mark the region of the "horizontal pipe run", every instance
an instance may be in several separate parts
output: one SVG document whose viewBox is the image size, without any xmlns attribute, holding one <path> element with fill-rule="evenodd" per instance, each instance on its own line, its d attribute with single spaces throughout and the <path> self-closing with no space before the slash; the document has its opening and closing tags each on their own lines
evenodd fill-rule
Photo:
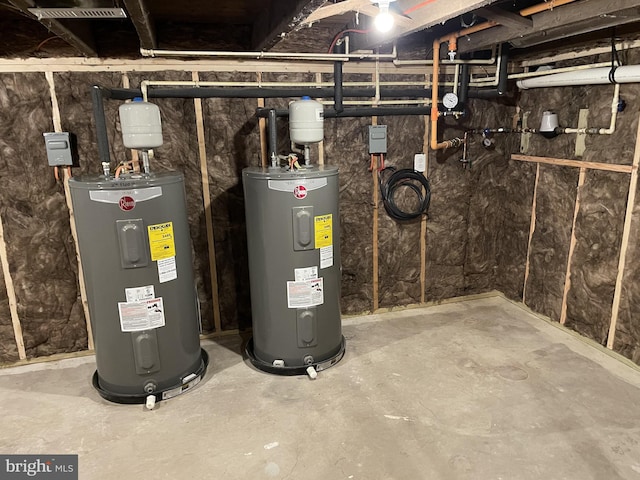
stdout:
<svg viewBox="0 0 640 480">
<path fill-rule="evenodd" d="M 613 83 L 636 83 L 640 82 L 640 65 L 629 65 L 615 68 L 612 76 L 612 67 L 595 68 L 576 72 L 567 72 L 520 80 L 517 83 L 518 88 L 522 89 L 552 87 L 591 85 L 597 85 Z"/>
<path fill-rule="evenodd" d="M 381 116 L 416 115 L 428 115 L 430 112 L 430 107 L 427 106 L 423 107 L 418 106 L 414 107 L 386 107 L 346 108 L 341 112 L 337 112 L 332 109 L 328 109 L 324 110 L 324 118 L 353 118 L 358 117 Z M 256 116 L 261 117 L 266 117 L 271 109 L 265 108 L 258 108 L 256 111 Z M 288 117 L 289 113 L 288 109 L 277 109 L 275 112 L 277 117 Z"/>
<path fill-rule="evenodd" d="M 393 53 L 385 54 L 331 54 L 309 53 L 266 52 L 262 51 L 246 52 L 214 51 L 180 50 L 145 49 L 141 47 L 140 52 L 143 57 L 201 57 L 234 58 L 266 59 L 277 60 L 305 60 L 328 61 L 333 62 L 337 61 L 362 60 L 393 60 L 397 58 L 397 52 L 394 44 Z"/>
<path fill-rule="evenodd" d="M 541 57 L 529 60 L 523 60 L 518 64 L 524 68 L 534 66 L 545 65 L 550 63 L 554 63 L 567 60 L 572 60 L 580 58 L 593 56 L 603 54 L 611 53 L 611 46 L 601 46 L 579 51 L 574 50 L 564 53 L 556 54 L 551 56 Z M 640 40 L 636 40 L 630 41 L 626 40 L 615 43 L 615 46 L 618 51 L 640 48 Z"/>
<path fill-rule="evenodd" d="M 497 48 L 493 47 L 490 59 L 465 59 L 443 60 L 440 61 L 441 65 L 495 65 Z M 420 65 L 429 66 L 433 65 L 433 60 L 404 60 L 396 59 L 392 63 L 397 66 Z"/>
<path fill-rule="evenodd" d="M 334 88 L 291 88 L 285 89 L 238 87 L 217 88 L 201 87 L 190 87 L 188 88 L 156 88 L 148 89 L 147 96 L 151 98 L 276 98 L 299 97 L 306 95 L 316 98 L 334 98 Z M 418 88 L 410 89 L 380 89 L 381 98 L 400 98 L 404 97 L 415 98 L 429 98 L 432 94 L 431 89 Z M 111 90 L 112 98 L 122 100 L 131 99 L 142 95 L 141 89 L 133 89 L 115 88 Z M 376 93 L 375 88 L 363 88 L 361 89 L 343 89 L 344 98 L 374 97 Z M 444 94 L 444 88 L 439 93 Z"/>
<path fill-rule="evenodd" d="M 412 100 L 403 99 L 385 100 L 376 100 L 372 98 L 367 100 L 349 100 L 343 101 L 343 105 L 430 105 L 430 100 L 425 98 L 426 99 Z M 318 102 L 326 106 L 333 106 L 334 102 L 331 100 L 322 100 Z"/>
</svg>

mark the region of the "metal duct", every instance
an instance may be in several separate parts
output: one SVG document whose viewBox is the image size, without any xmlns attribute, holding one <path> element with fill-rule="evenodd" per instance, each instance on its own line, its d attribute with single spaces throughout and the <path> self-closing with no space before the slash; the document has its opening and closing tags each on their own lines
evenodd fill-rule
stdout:
<svg viewBox="0 0 640 480">
<path fill-rule="evenodd" d="M 50 19 L 56 18 L 57 19 L 73 19 L 124 18 L 128 17 L 123 8 L 91 8 L 73 7 L 71 8 L 29 8 L 28 10 L 37 17 L 38 20 L 49 18 Z"/>
<path fill-rule="evenodd" d="M 27 8 L 39 20 L 47 18 L 70 19 L 88 19 L 111 18 L 126 18 L 127 15 L 124 9 L 119 7 L 117 2 L 110 0 L 35 0 L 33 8 Z"/>
</svg>

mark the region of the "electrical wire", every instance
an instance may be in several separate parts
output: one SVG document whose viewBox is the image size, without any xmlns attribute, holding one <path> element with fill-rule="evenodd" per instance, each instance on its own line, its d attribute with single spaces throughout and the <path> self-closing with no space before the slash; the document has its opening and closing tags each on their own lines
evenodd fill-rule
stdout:
<svg viewBox="0 0 640 480">
<path fill-rule="evenodd" d="M 412 169 L 402 169 L 398 170 L 394 167 L 387 167 L 380 171 L 379 182 L 381 194 L 386 212 L 392 218 L 401 221 L 406 221 L 414 219 L 427 214 L 431 197 L 431 193 L 429 181 L 423 174 Z M 398 207 L 395 196 L 401 187 L 409 188 L 416 195 L 418 202 L 418 207 L 413 211 L 405 211 Z"/>
<path fill-rule="evenodd" d="M 365 30 L 359 29 L 346 29 L 340 32 L 339 32 L 335 35 L 333 40 L 328 50 L 328 53 L 332 53 L 335 46 L 338 41 L 344 34 L 349 33 L 358 33 L 363 34 L 368 33 L 372 30 L 370 29 Z"/>
<path fill-rule="evenodd" d="M 613 27 L 611 37 L 611 69 L 609 73 L 609 79 L 610 83 L 614 84 L 616 83 L 615 78 L 615 72 L 617 68 L 622 65 L 616 48 L 615 41 L 615 27 Z"/>
</svg>

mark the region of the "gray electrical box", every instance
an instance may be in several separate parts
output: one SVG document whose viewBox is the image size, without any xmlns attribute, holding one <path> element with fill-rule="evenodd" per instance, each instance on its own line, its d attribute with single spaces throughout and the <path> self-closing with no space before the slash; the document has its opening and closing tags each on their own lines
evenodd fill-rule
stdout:
<svg viewBox="0 0 640 480">
<path fill-rule="evenodd" d="M 370 125 L 369 128 L 369 153 L 372 154 L 387 153 L 387 125 Z"/>
<path fill-rule="evenodd" d="M 67 132 L 48 132 L 43 134 L 44 135 L 45 143 L 49 166 L 73 166 L 73 162 L 70 139 L 70 134 Z"/>
</svg>

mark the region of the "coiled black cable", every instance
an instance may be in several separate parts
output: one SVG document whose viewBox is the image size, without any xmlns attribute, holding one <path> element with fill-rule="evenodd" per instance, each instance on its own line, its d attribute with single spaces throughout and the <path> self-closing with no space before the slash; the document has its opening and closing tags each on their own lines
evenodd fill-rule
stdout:
<svg viewBox="0 0 640 480">
<path fill-rule="evenodd" d="M 379 178 L 379 184 L 384 206 L 386 211 L 389 216 L 397 220 L 404 221 L 415 219 L 428 212 L 431 196 L 430 184 L 423 174 L 412 169 L 404 169 L 398 170 L 394 167 L 388 167 L 380 171 Z M 414 192 L 418 200 L 418 208 L 413 211 L 404 211 L 398 207 L 395 197 L 400 187 L 406 187 Z"/>
</svg>

